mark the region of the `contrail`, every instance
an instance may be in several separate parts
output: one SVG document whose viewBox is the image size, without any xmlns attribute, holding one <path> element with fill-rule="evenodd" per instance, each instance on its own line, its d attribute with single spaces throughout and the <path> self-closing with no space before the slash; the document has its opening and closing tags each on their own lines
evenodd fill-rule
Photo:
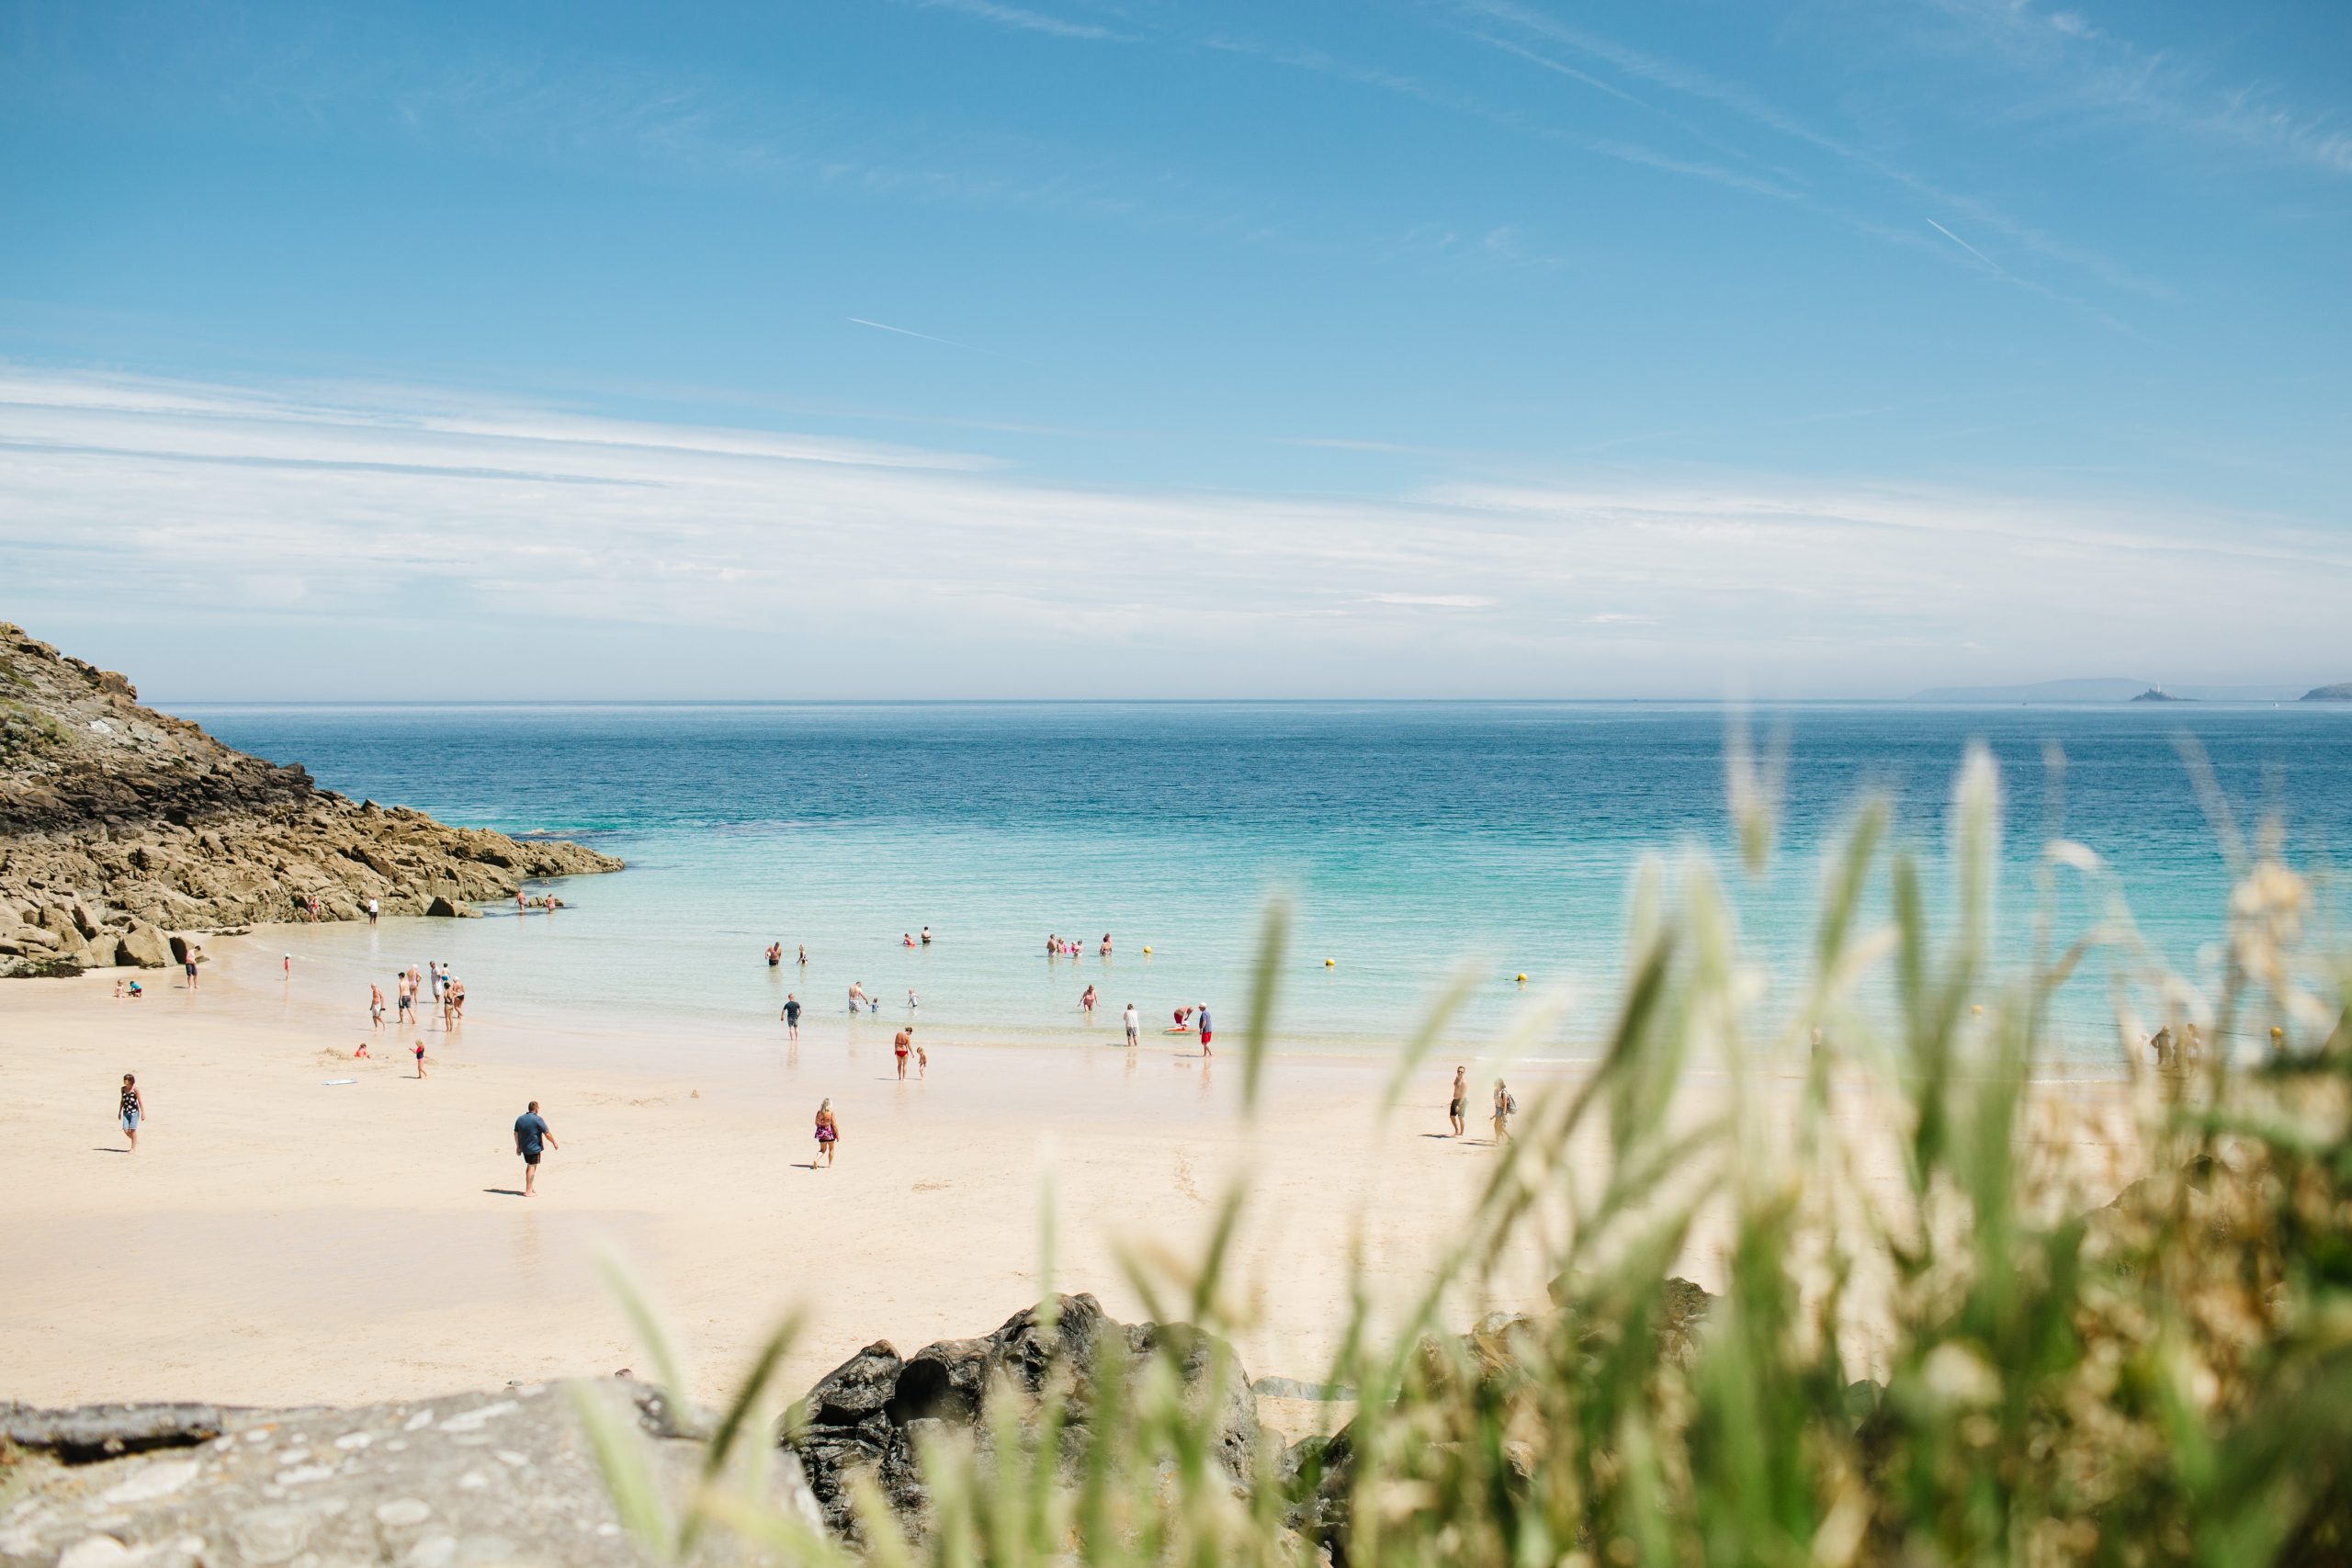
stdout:
<svg viewBox="0 0 2352 1568">
<path fill-rule="evenodd" d="M 958 342 L 866 319 L 852 317 L 847 319 L 850 322 L 974 352 L 986 352 Z"/>
<path fill-rule="evenodd" d="M 1999 265 L 1936 220 L 1929 217 L 1927 221 L 1940 233 L 1978 260 L 1996 274 L 2005 276 L 2008 276 Z"/>
</svg>

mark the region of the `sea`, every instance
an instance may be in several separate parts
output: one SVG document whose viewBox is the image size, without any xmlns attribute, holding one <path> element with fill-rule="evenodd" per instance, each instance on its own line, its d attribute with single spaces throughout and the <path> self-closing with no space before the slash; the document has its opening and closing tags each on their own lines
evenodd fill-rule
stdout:
<svg viewBox="0 0 2352 1568">
<path fill-rule="evenodd" d="M 1679 885 L 1713 865 L 1759 983 L 1758 1028 L 1774 1025 L 1808 959 L 1826 858 L 1867 797 L 1892 804 L 1897 841 L 1922 857 L 1939 919 L 1950 920 L 1948 837 L 1956 774 L 1973 743 L 1990 750 L 2003 785 L 1999 952 L 2022 962 L 2045 915 L 2060 942 L 2128 910 L 2133 942 L 2097 951 L 2052 1008 L 2052 1055 L 2092 1063 L 2116 1054 L 2115 979 L 2152 959 L 2209 991 L 2219 979 L 2232 838 L 2277 823 L 2290 859 L 2318 879 L 2315 930 L 2339 923 L 2330 857 L 2352 838 L 2352 705 L 1925 705 L 1272 702 L 1117 704 L 204 705 L 179 709 L 234 747 L 307 767 L 324 787 L 510 833 L 567 836 L 627 859 L 625 873 L 561 883 L 562 912 L 307 935 L 305 956 L 361 976 L 441 957 L 466 979 L 470 1007 L 537 1010 L 646 1042 L 679 1036 L 772 1047 L 785 995 L 798 996 L 818 1035 L 918 1021 L 932 1041 L 1102 1043 L 1131 1000 L 1155 1035 L 1179 1006 L 1209 1004 L 1225 1033 L 1242 1025 L 1270 899 L 1292 911 L 1273 1019 L 1281 1041 L 1305 1049 L 1392 1050 L 1458 973 L 1476 982 L 1447 1037 L 1491 1042 L 1542 1008 L 1541 1048 L 1569 1057 L 1596 1048 L 1618 1006 L 1631 891 L 1645 862 Z M 1759 873 L 1742 863 L 1729 808 L 1727 750 L 1736 729 L 1779 769 L 1781 807 L 1771 862 Z M 2053 836 L 2086 847 L 2101 869 L 2047 868 Z M 853 981 L 881 998 L 881 1013 L 852 1025 L 844 1001 Z M 1078 939 L 1084 957 L 1050 957 L 1048 934 Z"/>
</svg>

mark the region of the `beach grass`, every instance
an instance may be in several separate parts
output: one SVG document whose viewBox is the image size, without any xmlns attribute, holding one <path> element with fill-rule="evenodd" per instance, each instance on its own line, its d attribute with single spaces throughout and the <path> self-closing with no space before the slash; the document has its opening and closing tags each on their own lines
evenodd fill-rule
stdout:
<svg viewBox="0 0 2352 1568">
<path fill-rule="evenodd" d="M 772 1385 L 790 1328 L 772 1339 L 721 1416 L 698 1486 L 665 1495 L 630 1432 L 583 1403 L 621 1516 L 653 1556 L 681 1560 L 712 1529 L 782 1561 L 912 1568 L 1386 1564 L 2328 1563 L 2352 1560 L 2352 1041 L 2341 1011 L 2352 964 L 2304 929 L 2314 903 L 2274 827 L 2245 835 L 2216 815 L 2235 879 L 2218 982 L 2202 990 L 2154 968 L 2123 912 L 2063 942 L 2045 919 L 2024 964 L 2001 967 L 1993 933 L 1999 780 L 1981 751 L 1963 765 L 1951 810 L 1950 895 L 1933 910 L 1918 854 L 1895 842 L 1883 805 L 1862 806 L 1825 866 L 1808 976 L 1786 1014 L 1763 1021 L 1719 873 L 1702 857 L 1647 868 L 1632 896 L 1627 979 L 1593 1070 L 1530 1100 L 1424 1291 L 1400 1315 L 1358 1292 L 1326 1384 L 1353 1392 L 1354 1417 L 1336 1437 L 1261 1446 L 1239 1476 L 1219 1452 L 1219 1411 L 1242 1371 L 1223 1348 L 1187 1369 L 1170 1354 L 1048 1379 L 1041 1395 L 1000 1386 L 973 1432 L 943 1429 L 922 1452 L 928 1510 L 908 1519 L 864 1487 L 854 1546 L 762 1501 L 775 1422 L 793 1424 Z M 2125 1186 L 2044 1158 L 2026 1129 L 2071 1107 L 2038 1088 L 2051 993 L 2087 965 L 2111 974 L 2136 1179 Z M 1129 1280 L 1155 1313 L 1227 1337 L 1247 1319 L 1227 1247 L 1254 1199 L 1238 1178 L 1201 1256 L 1181 1263 L 1134 1254 Z M 1281 908 L 1270 912 L 1248 1025 L 1242 1115 L 1256 1115 L 1286 942 Z M 1450 1323 L 1460 1303 L 1495 1299 L 1505 1262 L 1534 1255 L 1554 1284 L 1548 1311 Z M 1774 789 L 1754 777 L 1735 790 L 1741 875 L 1759 874 L 1772 854 Z M 1670 1272 L 1706 1217 L 1724 1220 L 1724 1290 L 1711 1299 Z M 1439 997 L 1397 1064 L 1392 1100 L 1443 1040 L 1463 987 Z M 2095 857 L 2054 834 L 2040 862 L 2045 909 L 2058 878 L 2102 876 Z M 670 1387 L 686 1386 L 639 1292 L 620 1286 Z M 1692 1114 L 1678 1090 L 1699 1066 L 1727 1076 L 1732 1090 Z M 1894 1144 L 1893 1179 L 1865 1178 L 1867 1136 Z M 1516 1045 L 1542 1038 L 1551 1016 L 1532 1003 Z"/>
</svg>

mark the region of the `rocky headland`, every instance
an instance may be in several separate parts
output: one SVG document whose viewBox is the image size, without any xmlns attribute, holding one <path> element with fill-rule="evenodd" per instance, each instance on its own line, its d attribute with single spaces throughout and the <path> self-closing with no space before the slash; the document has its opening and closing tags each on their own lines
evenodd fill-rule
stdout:
<svg viewBox="0 0 2352 1568">
<path fill-rule="evenodd" d="M 483 901 L 511 898 L 527 880 L 619 870 L 620 860 L 565 840 L 516 840 L 494 831 L 450 827 L 412 809 L 354 800 L 319 787 L 301 766 L 275 764 L 224 746 L 192 723 L 139 705 L 132 683 L 0 623 L 0 974 L 59 974 L 114 965 L 163 966 L 183 954 L 186 935 L 296 918 L 360 919 L 373 897 L 385 914 L 464 916 Z"/>
</svg>

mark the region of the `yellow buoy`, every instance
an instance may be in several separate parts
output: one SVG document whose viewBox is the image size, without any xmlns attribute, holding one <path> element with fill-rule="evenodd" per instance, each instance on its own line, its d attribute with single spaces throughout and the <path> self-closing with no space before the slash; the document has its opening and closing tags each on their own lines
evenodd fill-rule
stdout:
<svg viewBox="0 0 2352 1568">
<path fill-rule="evenodd" d="M 2270 1031 L 2271 1037 L 2275 1040 L 2283 1037 L 2283 1027 L 2273 1025 Z"/>
<path fill-rule="evenodd" d="M 1142 948 L 1142 953 L 1148 955 L 1151 953 L 1153 950 L 1148 944 Z"/>
<path fill-rule="evenodd" d="M 1325 966 L 1328 968 L 1335 967 L 1335 960 L 1328 957 L 1325 961 Z"/>
<path fill-rule="evenodd" d="M 1980 1004 L 1972 1007 L 1972 1013 L 1981 1015 L 1983 1011 L 1983 1006 Z"/>
<path fill-rule="evenodd" d="M 1528 976 L 1524 972 L 1519 972 L 1515 977 L 1516 983 L 1522 984 L 1526 984 Z"/>
</svg>

